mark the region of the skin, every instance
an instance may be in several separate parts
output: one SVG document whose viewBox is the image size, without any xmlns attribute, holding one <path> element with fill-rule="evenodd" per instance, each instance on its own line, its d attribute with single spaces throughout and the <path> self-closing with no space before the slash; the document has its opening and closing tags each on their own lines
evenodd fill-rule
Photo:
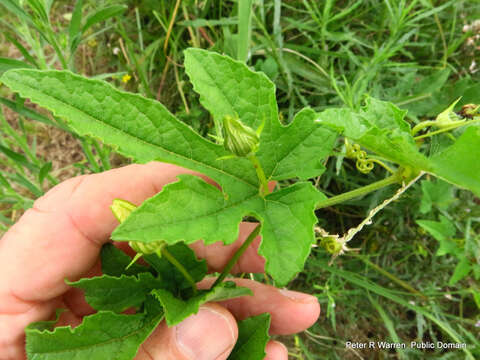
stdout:
<svg viewBox="0 0 480 360">
<path fill-rule="evenodd" d="M 95 312 L 85 301 L 81 292 L 66 285 L 64 279 L 74 281 L 83 277 L 101 275 L 99 256 L 101 246 L 109 241 L 109 235 L 118 224 L 108 207 L 115 198 L 122 198 L 138 205 L 161 190 L 164 185 L 176 180 L 176 175 L 186 173 L 199 175 L 176 166 L 155 162 L 144 165 L 132 165 L 98 174 L 80 176 L 61 183 L 39 199 L 0 240 L 0 360 L 21 360 L 26 358 L 24 328 L 31 322 L 52 319 L 56 308 L 67 308 L 60 318 L 59 325 L 78 325 L 84 316 Z M 235 299 L 220 303 L 203 305 L 199 312 L 175 327 L 168 328 L 165 323 L 161 324 L 142 345 L 137 354 L 135 360 L 183 360 L 198 359 L 225 360 L 230 353 L 238 336 L 236 321 L 266 312 L 271 314 L 271 334 L 290 334 L 302 331 L 314 324 L 320 313 L 318 301 L 310 295 L 282 290 L 246 279 L 236 279 L 237 284 L 251 288 L 255 296 Z M 199 257 L 206 259 L 211 271 L 220 271 L 252 229 L 252 224 L 242 224 L 238 241 L 228 247 L 218 243 L 207 246 L 200 242 L 190 245 Z M 234 272 L 263 272 L 265 261 L 257 252 L 260 239 L 256 239 L 234 268 Z M 271 340 L 266 349 L 266 360 L 287 360 L 287 350 L 283 345 Z M 213 283 L 214 278 L 207 278 L 200 283 L 198 287 L 207 288 Z M 118 243 L 119 247 L 131 254 L 131 250 L 126 243 Z"/>
</svg>

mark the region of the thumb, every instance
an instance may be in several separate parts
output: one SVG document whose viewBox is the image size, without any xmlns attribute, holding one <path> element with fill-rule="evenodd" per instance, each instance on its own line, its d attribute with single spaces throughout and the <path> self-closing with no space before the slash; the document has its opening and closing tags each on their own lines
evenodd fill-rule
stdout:
<svg viewBox="0 0 480 360">
<path fill-rule="evenodd" d="M 169 329 L 164 321 L 161 324 L 142 345 L 137 355 L 136 360 L 226 360 L 234 346 L 238 336 L 238 330 L 236 322 L 233 316 L 229 311 L 217 304 L 212 303 L 201 306 L 198 313 L 189 317 L 179 324 L 170 328 Z"/>
</svg>

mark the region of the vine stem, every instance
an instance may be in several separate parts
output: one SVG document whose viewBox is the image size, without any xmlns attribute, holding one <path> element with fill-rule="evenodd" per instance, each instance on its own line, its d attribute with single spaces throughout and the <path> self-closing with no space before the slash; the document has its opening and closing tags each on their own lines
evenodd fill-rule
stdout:
<svg viewBox="0 0 480 360">
<path fill-rule="evenodd" d="M 218 278 L 216 280 L 211 287 L 212 289 L 223 281 L 230 272 L 235 264 L 241 256 L 257 236 L 260 232 L 261 226 L 259 223 L 255 228 L 249 235 L 241 246 L 235 253 L 229 261 Z"/>
<path fill-rule="evenodd" d="M 180 262 L 164 247 L 163 247 L 161 251 L 161 255 L 165 257 L 172 265 L 180 271 L 185 278 L 190 284 L 193 290 L 194 294 L 196 294 L 198 290 L 196 284 L 194 280 L 190 274 Z"/>
<path fill-rule="evenodd" d="M 262 196 L 265 196 L 269 194 L 268 181 L 266 177 L 262 167 L 261 164 L 258 159 L 255 155 L 250 155 L 252 156 L 248 156 L 248 158 L 252 163 L 256 171 L 258 177 L 261 183 L 261 187 L 260 192 Z"/>
<path fill-rule="evenodd" d="M 369 193 L 379 189 L 401 181 L 401 176 L 398 172 L 382 180 L 373 183 L 363 187 L 329 198 L 316 204 L 316 210 L 320 209 L 341 203 L 346 201 Z"/>
<path fill-rule="evenodd" d="M 469 125 L 480 122 L 480 117 L 476 117 L 472 120 L 463 122 L 456 123 L 458 124 L 453 124 L 444 128 L 421 135 L 414 137 L 414 140 L 418 140 L 436 135 L 445 132 L 464 126 Z"/>
<path fill-rule="evenodd" d="M 419 132 L 421 130 L 425 128 L 436 124 L 436 121 L 423 121 L 415 125 L 411 131 L 412 136 Z"/>
</svg>

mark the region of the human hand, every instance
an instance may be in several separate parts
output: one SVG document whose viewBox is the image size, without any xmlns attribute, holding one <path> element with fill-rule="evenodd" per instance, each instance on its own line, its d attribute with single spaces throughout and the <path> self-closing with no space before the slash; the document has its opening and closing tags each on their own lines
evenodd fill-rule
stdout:
<svg viewBox="0 0 480 360">
<path fill-rule="evenodd" d="M 26 358 L 24 328 L 31 322 L 52 319 L 57 308 L 68 309 L 60 316 L 59 325 L 79 325 L 85 316 L 95 312 L 86 302 L 81 291 L 66 284 L 65 279 L 73 281 L 85 277 L 101 275 L 101 266 L 99 257 L 101 246 L 108 241 L 110 234 L 118 224 L 108 207 L 116 197 L 138 204 L 161 190 L 162 186 L 176 180 L 177 174 L 193 172 L 176 166 L 155 162 L 144 165 L 132 165 L 99 174 L 79 176 L 59 184 L 38 200 L 0 240 L 0 360 L 20 360 Z M 314 296 L 279 289 L 246 279 L 236 279 L 237 284 L 251 289 L 254 295 L 201 306 L 199 313 L 170 328 L 163 322 L 141 346 L 135 359 L 190 360 L 225 360 L 231 352 L 238 336 L 237 320 L 267 312 L 271 314 L 271 334 L 292 334 L 306 329 L 316 321 L 320 311 L 318 302 Z M 241 224 L 239 241 L 228 246 L 217 243 L 207 246 L 200 242 L 190 245 L 199 257 L 207 260 L 210 270 L 217 271 L 222 269 L 253 228 L 255 224 Z M 256 239 L 236 264 L 234 272 L 264 272 L 264 260 L 257 252 L 260 239 Z M 270 340 L 266 350 L 268 360 L 287 360 L 287 350 L 282 344 Z M 208 288 L 214 279 L 204 279 L 198 287 Z M 119 247 L 128 252 L 128 243 L 117 243 Z"/>
</svg>

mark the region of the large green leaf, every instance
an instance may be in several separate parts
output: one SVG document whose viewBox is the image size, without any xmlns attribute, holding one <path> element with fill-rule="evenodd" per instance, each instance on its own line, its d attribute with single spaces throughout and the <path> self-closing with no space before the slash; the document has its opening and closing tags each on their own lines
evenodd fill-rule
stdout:
<svg viewBox="0 0 480 360">
<path fill-rule="evenodd" d="M 85 278 L 68 284 L 74 287 L 82 289 L 85 293 L 85 300 L 96 310 L 108 310 L 116 312 L 121 312 L 131 307 L 139 307 L 145 300 L 148 294 L 154 289 L 164 287 L 161 278 L 154 278 L 151 273 L 139 273 L 138 277 L 134 276 L 127 276 L 115 277 L 107 275 L 89 278 Z"/>
<path fill-rule="evenodd" d="M 82 324 L 73 329 L 69 326 L 58 327 L 51 331 L 37 329 L 34 324 L 26 328 L 26 349 L 29 360 L 55 360 L 76 359 L 103 360 L 107 359 L 116 360 L 131 360 L 137 352 L 140 345 L 156 327 L 163 317 L 162 313 L 147 315 L 141 314 L 131 315 L 117 314 L 107 311 L 103 311 L 96 314 L 84 317 Z"/>
<path fill-rule="evenodd" d="M 82 136 L 93 136 L 117 148 L 118 152 L 142 163 L 157 160 L 176 164 L 205 174 L 219 183 L 224 191 L 233 199 L 257 192 L 259 186 L 255 171 L 247 159 L 228 160 L 222 161 L 217 158 L 230 155 L 223 147 L 208 141 L 196 133 L 191 128 L 177 120 L 162 104 L 135 94 L 118 91 L 106 82 L 88 79 L 65 71 L 22 70 L 7 71 L 0 80 L 24 97 L 50 110 L 56 115 L 67 120 L 72 129 Z"/>
<path fill-rule="evenodd" d="M 190 175 L 179 175 L 177 182 L 164 186 L 162 192 L 147 200 L 132 213 L 112 234 L 112 240 L 131 240 L 147 242 L 162 240 L 171 243 L 182 241 L 189 243 L 202 239 L 208 244 L 222 240 L 227 244 L 237 240 L 238 225 L 249 208 L 243 204 L 260 199 L 257 193 L 239 202 L 232 202 L 227 200 L 219 189 L 198 177 Z"/>
<path fill-rule="evenodd" d="M 253 72 L 243 63 L 218 54 L 199 49 L 187 49 L 185 53 L 185 66 L 194 88 L 200 95 L 200 100 L 204 107 L 208 109 L 217 123 L 221 123 L 225 116 L 239 117 L 243 123 L 255 129 L 263 125 L 258 156 L 268 178 L 275 180 L 298 177 L 304 179 L 317 176 L 323 172 L 322 162 L 332 149 L 337 135 L 332 131 L 315 125 L 315 114 L 311 109 L 306 109 L 300 112 L 289 126 L 282 126 L 279 121 L 275 93 L 275 85 L 262 73 Z"/>
<path fill-rule="evenodd" d="M 266 313 L 253 317 L 238 322 L 238 328 L 239 332 L 238 339 L 232 352 L 228 358 L 228 360 L 241 360 L 245 359 L 254 360 L 262 360 L 266 357 L 265 348 L 270 338 L 269 334 L 270 318 L 270 314 Z"/>
<path fill-rule="evenodd" d="M 237 203 L 226 200 L 220 190 L 197 177 L 190 175 L 181 175 L 178 182 L 165 186 L 161 192 L 146 201 L 127 218 L 112 234 L 112 239 L 149 242 L 162 239 L 168 243 L 182 241 L 189 243 L 202 239 L 206 244 L 222 241 L 228 244 L 234 242 L 238 236 L 238 227 L 244 215 L 253 215 L 260 219 L 262 224 L 262 240 L 259 251 L 266 259 L 266 270 L 281 284 L 288 282 L 295 274 L 303 269 L 303 265 L 314 241 L 313 229 L 316 219 L 313 209 L 316 203 L 325 198 L 309 183 L 298 183 L 268 195 L 264 198 L 257 194 Z"/>
<path fill-rule="evenodd" d="M 201 290 L 198 295 L 191 297 L 186 300 L 184 300 L 175 296 L 170 292 L 164 289 L 157 289 L 152 291 L 152 294 L 159 300 L 163 307 L 165 312 L 165 318 L 168 326 L 172 326 L 178 324 L 189 316 L 197 313 L 201 305 L 207 302 L 222 301 L 234 298 L 253 294 L 250 289 L 242 287 L 236 287 L 235 283 L 231 282 L 224 282 L 210 290 Z"/>
<path fill-rule="evenodd" d="M 264 167 L 266 174 L 273 180 L 282 180 L 297 177 L 304 180 L 318 176 L 323 173 L 325 168 L 323 164 L 325 160 L 331 153 L 338 136 L 336 132 L 326 128 L 320 127 L 315 123 L 316 113 L 311 109 L 305 108 L 296 115 L 292 123 L 286 127 L 280 127 L 272 131 L 271 137 L 262 139 L 261 147 L 259 153 L 259 158 L 264 163 L 269 165 Z"/>
<path fill-rule="evenodd" d="M 431 159 L 433 166 L 432 173 L 454 184 L 468 189 L 472 191 L 478 196 L 480 196 L 480 127 L 473 126 L 466 129 L 464 133 L 458 138 L 454 144 L 442 151 L 434 155 Z"/>
<path fill-rule="evenodd" d="M 238 115 L 243 123 L 255 129 L 265 122 L 264 132 L 269 133 L 272 127 L 279 127 L 277 105 L 275 95 L 275 85 L 262 73 L 253 72 L 243 63 L 215 53 L 199 49 L 190 48 L 185 51 L 185 68 L 194 86 L 194 90 L 200 94 L 200 100 L 203 106 L 210 111 L 216 122 L 221 123 L 226 115 L 233 116 Z"/>
<path fill-rule="evenodd" d="M 259 215 L 262 219 L 262 241 L 259 248 L 259 253 L 265 257 L 266 261 L 265 267 L 267 272 L 272 275 L 279 285 L 285 284 L 291 279 L 293 275 L 301 271 L 315 241 L 313 226 L 318 221 L 312 209 L 318 201 L 327 199 L 324 195 L 320 193 L 309 183 L 298 183 L 267 196 L 261 203 L 262 207 L 259 211 Z"/>
<path fill-rule="evenodd" d="M 410 132 L 410 127 L 404 119 L 406 112 L 401 110 L 394 105 L 390 103 L 371 98 L 367 98 L 366 104 L 359 113 L 348 109 L 330 109 L 318 114 L 317 120 L 319 124 L 335 130 L 343 134 L 368 149 L 385 158 L 398 164 L 416 169 L 429 171 L 431 166 L 427 158 L 419 152 L 414 140 Z"/>
</svg>

